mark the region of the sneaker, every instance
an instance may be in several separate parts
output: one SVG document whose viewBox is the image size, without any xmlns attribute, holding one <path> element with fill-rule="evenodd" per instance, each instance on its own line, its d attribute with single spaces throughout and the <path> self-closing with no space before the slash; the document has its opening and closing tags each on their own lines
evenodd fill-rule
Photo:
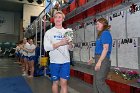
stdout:
<svg viewBox="0 0 140 93">
<path fill-rule="evenodd" d="M 27 76 L 26 72 L 23 72 L 22 76 Z"/>
<path fill-rule="evenodd" d="M 30 78 L 33 78 L 33 76 L 31 75 L 27 76 Z"/>
<path fill-rule="evenodd" d="M 27 74 L 23 73 L 22 76 L 27 76 Z"/>
</svg>

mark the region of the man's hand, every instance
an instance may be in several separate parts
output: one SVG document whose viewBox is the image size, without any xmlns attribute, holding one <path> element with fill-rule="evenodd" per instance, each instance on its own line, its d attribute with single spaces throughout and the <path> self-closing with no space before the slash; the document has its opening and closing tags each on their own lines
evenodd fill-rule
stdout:
<svg viewBox="0 0 140 93">
<path fill-rule="evenodd" d="M 68 44 L 69 43 L 69 39 L 68 38 L 64 38 L 60 41 L 60 45 L 63 46 Z"/>
<path fill-rule="evenodd" d="M 56 49 L 61 46 L 68 45 L 69 41 L 68 43 L 69 39 L 67 38 L 63 38 L 60 42 L 53 44 L 53 49 Z"/>
<path fill-rule="evenodd" d="M 73 43 L 74 42 L 69 42 L 68 45 L 68 49 L 72 51 L 74 46 Z"/>
<path fill-rule="evenodd" d="M 73 45 L 73 42 L 71 41 L 72 42 L 68 42 L 68 45 Z"/>
<path fill-rule="evenodd" d="M 22 49 L 23 49 L 23 46 L 22 45 L 18 46 Z"/>
</svg>

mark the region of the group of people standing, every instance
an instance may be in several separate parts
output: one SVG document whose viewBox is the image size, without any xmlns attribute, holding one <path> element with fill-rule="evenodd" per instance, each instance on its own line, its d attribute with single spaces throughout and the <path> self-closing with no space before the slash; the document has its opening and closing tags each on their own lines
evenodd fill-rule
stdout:
<svg viewBox="0 0 140 93">
<path fill-rule="evenodd" d="M 54 20 L 55 26 L 47 31 L 46 32 L 44 36 L 44 48 L 47 53 L 49 51 L 50 62 L 49 69 L 50 67 L 51 80 L 53 81 L 52 86 L 52 93 L 68 93 L 68 82 L 67 82 L 70 78 L 70 57 L 69 50 L 73 49 L 73 43 L 69 41 L 70 40 L 66 37 L 64 37 L 66 30 L 67 29 L 63 28 L 62 24 L 65 18 L 65 16 L 63 12 L 61 11 L 56 11 L 53 16 Z M 94 93 L 111 93 L 111 91 L 109 87 L 106 83 L 105 80 L 107 77 L 108 73 L 110 69 L 111 64 L 110 57 L 112 49 L 112 37 L 110 33 L 110 27 L 107 20 L 105 18 L 101 18 L 99 19 L 98 19 L 96 24 L 97 34 L 96 44 L 95 51 L 95 63 L 94 72 L 95 70 L 94 77 Z M 20 56 L 20 60 L 22 65 L 23 76 L 26 76 L 33 77 L 34 71 L 34 64 L 35 50 L 36 46 L 33 44 L 33 40 L 31 39 L 27 40 L 25 37 L 22 42 L 17 46 L 17 50 Z M 92 64 L 92 60 L 86 61 L 88 61 L 88 65 Z M 59 82 L 61 87 L 60 92 L 59 91 Z"/>
<path fill-rule="evenodd" d="M 23 72 L 22 76 L 24 76 L 33 77 L 34 75 L 34 66 L 35 56 L 35 52 L 36 46 L 34 44 L 32 39 L 28 39 L 27 41 L 27 38 L 25 38 L 17 44 L 16 49 L 16 55 L 20 64 L 22 65 L 22 74 Z"/>
</svg>

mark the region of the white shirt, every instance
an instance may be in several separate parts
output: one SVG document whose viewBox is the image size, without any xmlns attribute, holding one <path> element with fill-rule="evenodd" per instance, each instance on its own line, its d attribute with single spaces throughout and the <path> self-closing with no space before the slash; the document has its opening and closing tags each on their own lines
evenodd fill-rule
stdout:
<svg viewBox="0 0 140 93">
<path fill-rule="evenodd" d="M 20 49 L 19 53 L 22 55 L 23 55 L 23 51 L 20 47 Z M 24 46 L 20 44 L 19 47 Z"/>
<path fill-rule="evenodd" d="M 20 49 L 19 53 L 22 55 L 23 51 L 24 50 Z"/>
<path fill-rule="evenodd" d="M 22 51 L 24 52 L 22 52 L 24 56 L 28 56 L 28 52 L 24 50 Z M 27 42 L 28 43 L 24 44 L 24 48 L 28 49 L 28 46 L 31 45 Z"/>
<path fill-rule="evenodd" d="M 37 47 L 33 44 L 31 45 L 30 45 L 26 48 L 30 50 L 31 48 L 31 50 L 36 48 Z M 35 56 L 35 49 L 34 52 L 30 53 L 29 51 L 28 53 L 28 57 L 33 56 Z"/>
<path fill-rule="evenodd" d="M 15 50 L 16 54 L 17 53 L 20 51 L 20 47 L 18 45 Z"/>
<path fill-rule="evenodd" d="M 60 46 L 59 48 L 55 49 L 53 49 L 53 44 L 58 42 L 64 38 L 64 35 L 66 31 L 66 29 L 62 28 L 63 29 L 58 29 L 54 27 L 53 28 L 49 30 L 45 33 L 44 40 L 44 47 L 45 51 L 51 51 L 49 52 L 50 58 L 50 63 L 62 64 L 70 62 L 70 57 L 68 47 L 68 45 Z"/>
</svg>

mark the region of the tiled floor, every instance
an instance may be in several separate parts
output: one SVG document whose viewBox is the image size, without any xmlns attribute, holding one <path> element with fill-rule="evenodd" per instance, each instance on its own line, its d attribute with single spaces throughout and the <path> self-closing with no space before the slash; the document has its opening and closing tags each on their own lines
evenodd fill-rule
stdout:
<svg viewBox="0 0 140 93">
<path fill-rule="evenodd" d="M 17 64 L 15 59 L 7 58 L 0 58 L 0 76 L 1 78 L 8 77 L 21 76 L 21 66 Z M 52 93 L 51 90 L 51 86 L 52 84 L 50 80 L 46 77 L 34 77 L 33 79 L 27 78 L 25 77 L 26 80 L 33 92 L 34 93 Z M 69 89 L 68 87 L 69 93 L 92 93 L 92 86 L 85 83 L 80 80 L 75 78 L 71 78 L 69 82 Z"/>
</svg>

